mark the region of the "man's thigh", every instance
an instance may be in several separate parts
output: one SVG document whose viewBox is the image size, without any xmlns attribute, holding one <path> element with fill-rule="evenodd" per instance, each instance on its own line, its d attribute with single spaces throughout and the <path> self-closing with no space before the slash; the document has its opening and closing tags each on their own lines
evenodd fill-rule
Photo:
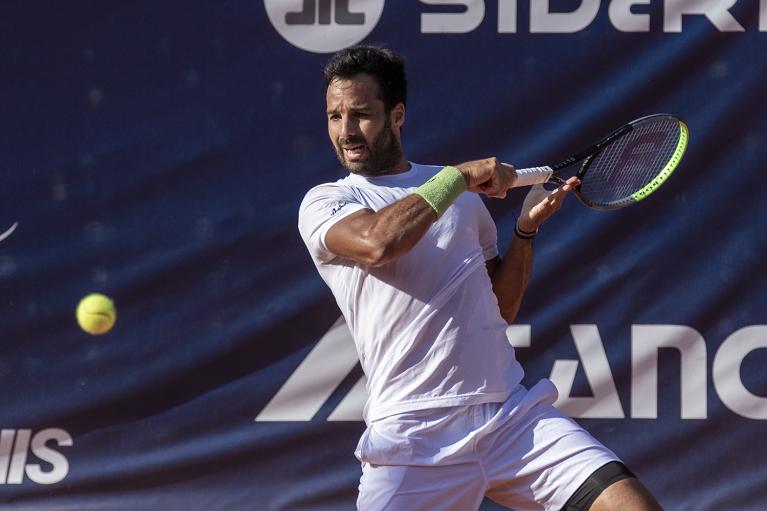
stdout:
<svg viewBox="0 0 767 511">
<path fill-rule="evenodd" d="M 357 508 L 362 511 L 413 511 L 418 510 L 441 511 L 473 511 L 478 509 L 485 493 L 486 481 L 479 465 L 474 463 L 434 466 L 386 466 L 363 463 L 363 473 L 360 483 Z"/>
<path fill-rule="evenodd" d="M 488 438 L 483 439 L 485 452 L 481 459 L 489 481 L 488 497 L 501 504 L 517 510 L 559 510 L 590 474 L 611 461 L 619 461 L 615 454 L 605 447 L 574 421 L 552 406 L 549 399 L 539 399 L 532 403 L 523 403 L 514 414 Z"/>
<path fill-rule="evenodd" d="M 628 478 L 617 481 L 608 486 L 599 494 L 591 507 L 585 508 L 594 511 L 662 511 L 662 508 L 650 491 L 636 478 Z"/>
</svg>

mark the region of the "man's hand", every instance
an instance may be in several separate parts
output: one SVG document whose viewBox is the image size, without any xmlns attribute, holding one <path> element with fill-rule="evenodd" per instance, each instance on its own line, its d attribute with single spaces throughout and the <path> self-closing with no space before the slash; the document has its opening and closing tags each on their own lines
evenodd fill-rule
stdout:
<svg viewBox="0 0 767 511">
<path fill-rule="evenodd" d="M 566 197 L 573 188 L 580 184 L 580 180 L 577 177 L 573 176 L 555 190 L 551 191 L 547 190 L 541 185 L 534 185 L 524 200 L 518 223 L 519 229 L 526 232 L 534 232 L 541 226 L 544 221 L 561 208 Z"/>
<path fill-rule="evenodd" d="M 516 172 L 514 166 L 500 162 L 494 157 L 473 161 L 460 164 L 455 166 L 461 171 L 465 178 L 468 190 L 477 193 L 483 193 L 490 197 L 499 198 L 504 198 L 508 189 L 513 186 L 517 178 Z"/>
</svg>

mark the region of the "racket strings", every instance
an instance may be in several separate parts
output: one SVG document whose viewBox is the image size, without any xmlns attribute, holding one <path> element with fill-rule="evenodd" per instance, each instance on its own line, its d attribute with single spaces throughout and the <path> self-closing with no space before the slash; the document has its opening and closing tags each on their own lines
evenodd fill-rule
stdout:
<svg viewBox="0 0 767 511">
<path fill-rule="evenodd" d="M 673 119 L 661 119 L 636 125 L 632 131 L 605 148 L 590 161 L 580 191 L 582 196 L 595 204 L 605 205 L 626 199 L 649 183 L 663 170 L 674 155 L 679 141 L 679 123 Z"/>
</svg>

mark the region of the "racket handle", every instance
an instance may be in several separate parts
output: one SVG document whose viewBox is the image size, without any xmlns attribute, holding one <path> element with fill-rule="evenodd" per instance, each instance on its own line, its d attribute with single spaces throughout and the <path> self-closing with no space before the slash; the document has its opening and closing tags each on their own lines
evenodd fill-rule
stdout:
<svg viewBox="0 0 767 511">
<path fill-rule="evenodd" d="M 520 169 L 516 169 L 517 177 L 514 187 L 520 187 L 546 183 L 553 173 L 552 167 L 547 166 L 535 167 Z"/>
</svg>

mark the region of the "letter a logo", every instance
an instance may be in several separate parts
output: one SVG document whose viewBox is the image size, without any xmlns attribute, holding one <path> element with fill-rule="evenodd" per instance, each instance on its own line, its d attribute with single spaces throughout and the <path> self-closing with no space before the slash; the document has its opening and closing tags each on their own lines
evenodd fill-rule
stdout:
<svg viewBox="0 0 767 511">
<path fill-rule="evenodd" d="M 304 50 L 317 53 L 331 53 L 358 43 L 364 39 L 375 27 L 383 11 L 385 0 L 265 0 L 264 3 L 268 17 L 275 28 L 282 37 L 295 46 Z"/>
</svg>

